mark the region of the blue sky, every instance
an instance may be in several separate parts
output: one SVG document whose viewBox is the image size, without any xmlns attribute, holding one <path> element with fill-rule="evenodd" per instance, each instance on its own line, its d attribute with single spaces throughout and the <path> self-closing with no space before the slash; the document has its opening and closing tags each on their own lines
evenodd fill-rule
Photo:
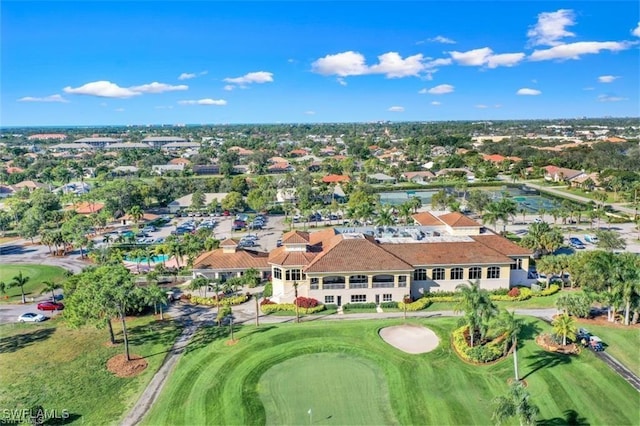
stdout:
<svg viewBox="0 0 640 426">
<path fill-rule="evenodd" d="M 194 124 L 320 122 L 560 118 L 640 115 L 640 15 L 637 1 L 544 2 L 540 1 L 303 2 L 125 1 L 104 2 L 6 1 L 1 4 L 1 91 L 0 126 L 45 125 Z"/>
</svg>

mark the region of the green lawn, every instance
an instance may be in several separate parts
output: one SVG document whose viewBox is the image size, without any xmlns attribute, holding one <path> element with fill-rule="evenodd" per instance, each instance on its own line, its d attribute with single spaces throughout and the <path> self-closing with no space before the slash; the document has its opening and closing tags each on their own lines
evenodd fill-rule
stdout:
<svg viewBox="0 0 640 426">
<path fill-rule="evenodd" d="M 501 309 L 534 309 L 555 308 L 557 299 L 562 292 L 562 291 L 549 296 L 537 297 L 532 297 L 529 299 L 522 301 L 513 302 L 501 301 L 493 302 Z M 424 310 L 427 311 L 436 311 L 455 310 L 456 304 L 455 302 L 437 302 L 437 298 L 434 298 L 435 301 Z"/>
<path fill-rule="evenodd" d="M 28 264 L 2 264 L 0 267 L 0 280 L 8 284 L 20 271 L 25 276 L 30 278 L 24 289 L 27 298 L 32 297 L 36 297 L 41 294 L 42 286 L 42 282 L 49 280 L 56 282 L 62 282 L 64 278 L 65 269 L 55 266 Z M 20 287 L 13 287 L 7 291 L 8 299 L 3 294 L 1 299 L 5 302 L 10 302 L 15 303 L 21 301 L 21 291 Z M 57 293 L 61 292 L 58 289 Z"/>
<path fill-rule="evenodd" d="M 372 425 L 396 423 L 391 408 L 387 386 L 383 371 L 374 363 L 366 358 L 354 357 L 349 354 L 339 353 L 315 353 L 289 359 L 269 369 L 260 379 L 258 385 L 258 393 L 264 405 L 267 425 L 302 425 L 310 422 L 319 423 L 350 424 Z M 338 392 L 335 381 L 342 377 L 349 377 L 349 381 L 342 381 Z"/>
<path fill-rule="evenodd" d="M 314 424 L 354 424 L 370 415 L 370 403 L 362 404 L 361 395 L 354 395 L 352 374 L 344 371 L 339 362 L 323 356 L 318 366 L 309 361 L 308 355 L 321 353 L 344 357 L 345 362 L 365 362 L 359 374 L 370 374 L 359 391 L 378 401 L 384 401 L 388 394 L 392 412 L 385 421 L 371 420 L 374 424 L 394 423 L 406 424 L 492 424 L 492 399 L 507 392 L 507 380 L 513 375 L 511 358 L 490 366 L 474 366 L 462 362 L 450 348 L 450 333 L 457 323 L 458 318 L 433 318 L 429 319 L 410 319 L 411 323 L 424 324 L 436 332 L 442 343 L 434 352 L 420 355 L 406 354 L 383 342 L 378 335 L 379 328 L 401 324 L 402 320 L 308 322 L 300 324 L 246 326 L 235 331 L 236 345 L 228 345 L 228 328 L 211 327 L 200 331 L 188 348 L 144 422 L 149 425 L 168 424 L 230 424 L 259 425 L 270 423 L 306 424 L 308 408 L 312 408 Z M 576 413 L 581 423 L 627 425 L 638 424 L 638 392 L 607 367 L 590 351 L 571 357 L 544 352 L 532 341 L 537 333 L 550 330 L 544 322 L 527 317 L 518 352 L 521 376 L 525 377 L 533 400 L 540 408 L 540 419 L 549 424 L 562 424 Z M 333 381 L 333 397 L 341 403 L 322 407 L 328 397 L 320 397 L 326 375 Z M 381 371 L 386 385 L 371 391 L 367 388 L 380 380 L 374 371 Z M 345 413 L 342 400 L 348 400 L 353 413 Z M 287 403 L 295 392 L 299 394 L 292 405 Z M 384 413 L 385 401 L 378 408 Z M 346 417 L 333 419 L 333 415 Z"/>
<path fill-rule="evenodd" d="M 596 335 L 601 338 L 606 345 L 605 350 L 637 375 L 640 376 L 640 354 L 637 349 L 640 348 L 640 329 L 636 327 L 613 327 L 577 324 L 585 328 L 591 333 Z"/>
<path fill-rule="evenodd" d="M 108 358 L 123 352 L 123 346 L 107 347 L 108 332 L 90 327 L 73 330 L 57 319 L 39 323 L 0 325 L 0 407 L 20 409 L 39 405 L 48 410 L 68 410 L 75 424 L 115 424 L 135 402 L 142 391 L 162 362 L 179 331 L 172 321 L 153 321 L 151 317 L 143 317 L 128 321 L 132 353 L 147 357 L 148 367 L 142 374 L 133 378 L 117 378 L 105 369 Z M 120 325 L 114 322 L 114 328 L 117 332 Z"/>
</svg>

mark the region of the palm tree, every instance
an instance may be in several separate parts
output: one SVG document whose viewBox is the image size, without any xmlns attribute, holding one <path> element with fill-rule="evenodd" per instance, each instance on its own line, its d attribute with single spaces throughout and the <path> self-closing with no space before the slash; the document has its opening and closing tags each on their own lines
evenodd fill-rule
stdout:
<svg viewBox="0 0 640 426">
<path fill-rule="evenodd" d="M 41 293 L 41 294 L 48 293 L 46 292 L 51 292 L 52 296 L 52 300 L 55 301 L 55 295 L 54 291 L 61 288 L 61 284 L 54 282 L 50 280 L 42 281 L 43 289 Z"/>
<path fill-rule="evenodd" d="M 561 314 L 563 315 L 556 316 L 552 323 L 553 329 L 555 334 L 563 336 L 563 345 L 566 346 L 567 344 L 567 338 L 575 339 L 576 333 L 576 324 L 574 318 L 566 314 Z"/>
<path fill-rule="evenodd" d="M 405 225 L 409 225 L 412 220 L 412 212 L 413 214 L 411 202 L 407 201 L 404 201 L 398 208 L 399 212 L 399 216 L 404 220 Z"/>
<path fill-rule="evenodd" d="M 508 310 L 503 310 L 499 318 L 500 323 L 506 335 L 504 351 L 505 356 L 509 348 L 509 344 L 510 342 L 513 349 L 514 361 L 514 371 L 515 381 L 519 381 L 517 354 L 517 348 L 518 334 L 520 333 L 522 325 L 522 320 L 516 317 L 514 311 L 509 312 Z"/>
<path fill-rule="evenodd" d="M 160 319 L 164 321 L 163 312 L 163 306 L 167 300 L 167 296 L 164 290 L 155 283 L 146 288 L 146 299 L 148 303 L 154 305 L 154 311 L 158 306 L 160 313 Z"/>
<path fill-rule="evenodd" d="M 198 290 L 198 291 L 202 296 L 202 287 L 204 287 L 208 286 L 209 282 L 207 278 L 202 276 L 198 276 L 197 278 L 191 280 L 191 281 L 188 288 L 192 291 Z"/>
<path fill-rule="evenodd" d="M 529 393 L 526 390 L 521 382 L 514 382 L 511 386 L 507 395 L 498 397 L 493 401 L 495 406 L 494 412 L 492 417 L 498 425 L 509 418 L 513 417 L 517 417 L 521 426 L 528 425 L 535 425 L 537 416 L 539 412 L 538 407 L 531 402 Z"/>
<path fill-rule="evenodd" d="M 392 212 L 392 208 L 389 206 L 383 206 L 378 210 L 378 214 L 376 219 L 375 224 L 379 226 L 391 226 L 394 222 L 394 218 Z"/>
<path fill-rule="evenodd" d="M 415 214 L 416 213 L 418 212 L 416 211 L 422 207 L 422 202 L 420 198 L 416 196 L 414 196 L 408 201 L 413 209 Z"/>
<path fill-rule="evenodd" d="M 243 278 L 244 284 L 251 288 L 255 287 L 259 284 L 261 277 L 260 271 L 254 268 L 249 268 L 251 269 L 246 270 L 243 275 L 242 278 Z"/>
<path fill-rule="evenodd" d="M 19 271 L 19 274 L 13 277 L 13 281 L 11 285 L 12 287 L 15 286 L 19 286 L 21 290 L 22 302 L 23 304 L 26 303 L 26 299 L 24 289 L 24 285 L 26 285 L 30 278 L 31 277 L 25 276 L 24 277 L 21 271 Z"/>
<path fill-rule="evenodd" d="M 141 207 L 137 205 L 135 205 L 130 208 L 129 212 L 128 212 L 130 217 L 135 223 L 136 224 L 144 217 L 144 213 Z"/>
<path fill-rule="evenodd" d="M 460 293 L 460 299 L 455 309 L 458 312 L 464 312 L 464 317 L 469 329 L 470 345 L 473 347 L 475 343 L 475 335 L 478 331 L 482 340 L 486 334 L 488 321 L 497 314 L 497 309 L 491 300 L 487 290 L 481 289 L 478 281 L 472 282 L 470 281 L 466 284 L 459 284 L 456 288 Z"/>
</svg>

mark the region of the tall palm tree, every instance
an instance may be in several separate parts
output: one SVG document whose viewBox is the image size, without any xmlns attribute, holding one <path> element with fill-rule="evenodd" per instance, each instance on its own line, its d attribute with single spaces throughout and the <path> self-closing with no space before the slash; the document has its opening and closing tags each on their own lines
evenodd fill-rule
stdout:
<svg viewBox="0 0 640 426">
<path fill-rule="evenodd" d="M 130 208 L 130 209 L 128 213 L 131 218 L 135 223 L 136 224 L 138 224 L 140 220 L 144 217 L 144 212 L 140 206 L 136 205 L 135 205 Z"/>
<path fill-rule="evenodd" d="M 509 348 L 509 342 L 513 348 L 514 366 L 514 376 L 516 381 L 519 381 L 517 354 L 517 350 L 518 334 L 520 333 L 522 326 L 522 320 L 516 317 L 514 311 L 503 310 L 499 318 L 500 324 L 506 335 L 504 350 L 505 356 Z"/>
<path fill-rule="evenodd" d="M 567 345 L 567 338 L 575 339 L 576 333 L 576 323 L 574 318 L 566 314 L 561 314 L 555 318 L 552 322 L 553 329 L 555 334 L 563 337 L 563 345 Z"/>
<path fill-rule="evenodd" d="M 19 271 L 19 274 L 13 277 L 12 287 L 13 286 L 20 287 L 21 291 L 22 301 L 23 304 L 26 303 L 26 299 L 24 289 L 24 285 L 26 285 L 30 279 L 30 277 L 26 276 L 27 277 L 23 276 L 23 275 L 21 271 Z"/>
<path fill-rule="evenodd" d="M 163 306 L 167 300 L 167 296 L 164 290 L 155 283 L 146 288 L 146 295 L 145 293 L 147 303 L 154 305 L 154 309 L 159 308 L 160 315 L 160 319 L 164 321 L 163 312 Z"/>
<path fill-rule="evenodd" d="M 379 226 L 391 226 L 394 222 L 394 218 L 392 212 L 392 208 L 389 206 L 383 206 L 378 210 L 378 214 L 374 223 Z"/>
<path fill-rule="evenodd" d="M 399 212 L 399 216 L 402 218 L 405 225 L 409 225 L 412 221 L 412 206 L 409 201 L 404 201 L 398 208 Z"/>
<path fill-rule="evenodd" d="M 46 292 L 51 292 L 52 296 L 52 300 L 56 301 L 55 300 L 55 295 L 54 291 L 61 288 L 61 284 L 54 282 L 50 280 L 42 281 L 43 289 L 41 293 L 41 294 L 48 293 Z"/>
<path fill-rule="evenodd" d="M 501 425 L 506 420 L 512 417 L 517 417 L 521 426 L 528 425 L 536 425 L 536 419 L 539 413 L 538 407 L 531 402 L 529 394 L 521 382 L 514 382 L 511 386 L 507 395 L 498 397 L 493 401 L 495 408 L 492 418 L 495 420 L 497 425 Z"/>
</svg>

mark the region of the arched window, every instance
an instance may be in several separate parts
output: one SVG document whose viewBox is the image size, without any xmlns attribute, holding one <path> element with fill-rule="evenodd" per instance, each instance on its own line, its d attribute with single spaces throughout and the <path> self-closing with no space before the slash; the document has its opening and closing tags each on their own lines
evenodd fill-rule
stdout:
<svg viewBox="0 0 640 426">
<path fill-rule="evenodd" d="M 469 269 L 469 274 L 468 279 L 471 280 L 481 279 L 482 277 L 482 268 L 480 267 L 472 267 L 470 268 Z"/>
<path fill-rule="evenodd" d="M 487 278 L 490 279 L 499 279 L 500 277 L 500 267 L 494 266 L 490 267 L 489 266 L 487 273 Z"/>
<path fill-rule="evenodd" d="M 443 268 L 435 268 L 434 267 L 432 276 L 433 280 L 444 280 L 445 278 L 445 269 Z"/>
<path fill-rule="evenodd" d="M 464 272 L 463 268 L 457 267 L 451 269 L 451 280 L 462 280 L 463 278 L 463 272 Z"/>
<path fill-rule="evenodd" d="M 427 280 L 427 270 L 425 269 L 417 269 L 415 270 L 414 271 L 414 281 L 423 281 Z"/>
</svg>

